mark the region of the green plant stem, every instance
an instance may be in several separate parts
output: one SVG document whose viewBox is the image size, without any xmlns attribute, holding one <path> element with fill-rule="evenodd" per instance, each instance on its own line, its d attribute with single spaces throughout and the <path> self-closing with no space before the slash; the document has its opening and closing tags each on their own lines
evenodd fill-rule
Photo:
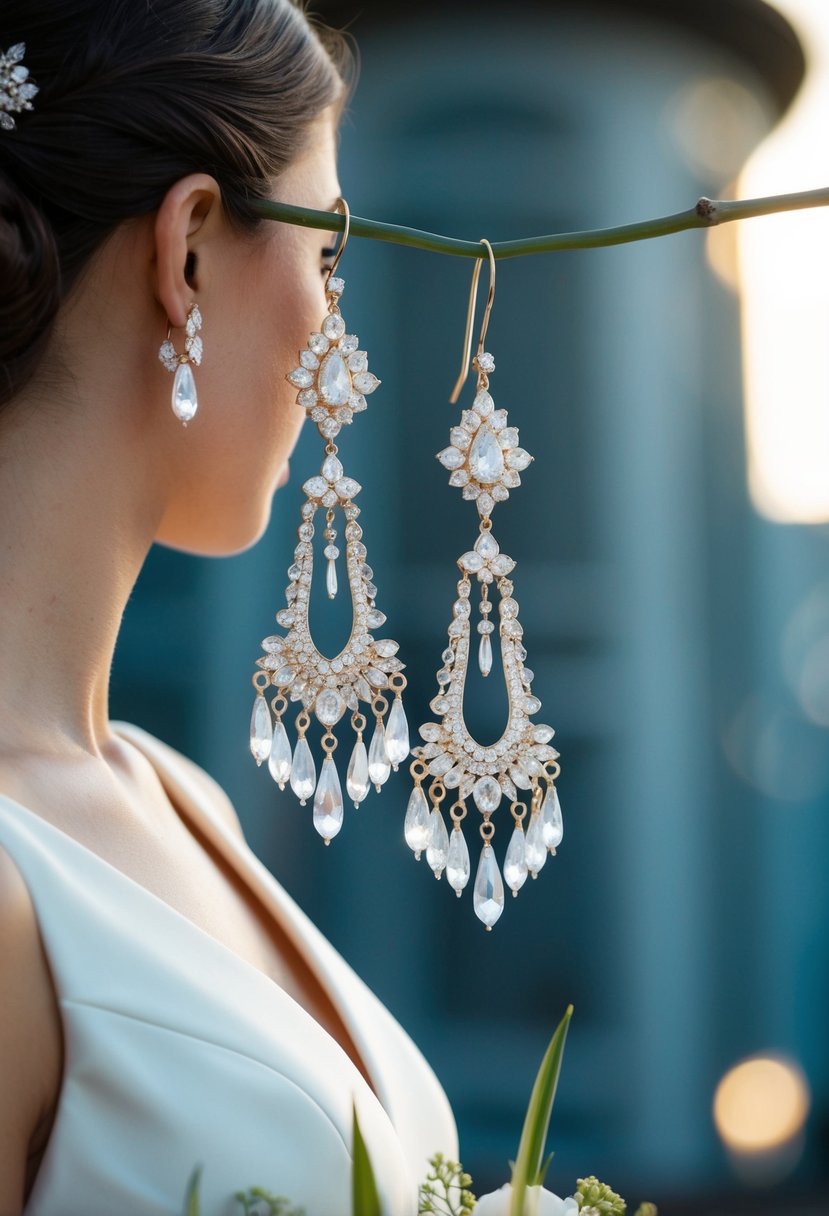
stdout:
<svg viewBox="0 0 829 1216">
<path fill-rule="evenodd" d="M 610 228 L 555 234 L 524 239 L 493 243 L 494 256 L 499 259 L 556 251 L 605 247 L 650 239 L 688 230 L 713 227 L 723 223 L 806 208 L 829 206 L 829 187 L 809 191 L 745 200 L 711 200 L 703 197 L 689 210 L 647 221 Z M 479 242 L 457 239 L 351 215 L 349 234 L 454 256 L 469 257 L 485 257 L 486 252 Z M 343 231 L 345 221 L 342 214 L 308 209 L 271 201 L 256 202 L 256 209 L 265 218 L 326 231 Z"/>
</svg>

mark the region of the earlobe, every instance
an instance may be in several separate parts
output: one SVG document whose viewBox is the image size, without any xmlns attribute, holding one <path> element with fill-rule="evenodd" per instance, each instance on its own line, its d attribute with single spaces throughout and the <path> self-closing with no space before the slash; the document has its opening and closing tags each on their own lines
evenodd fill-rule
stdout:
<svg viewBox="0 0 829 1216">
<path fill-rule="evenodd" d="M 204 174 L 192 174 L 175 183 L 166 194 L 159 208 L 153 230 L 158 299 L 172 326 L 179 328 L 184 327 L 197 285 L 196 276 L 197 256 L 192 246 L 204 239 L 208 218 L 221 211 L 221 193 L 216 179 Z M 197 260 L 203 263 L 203 256 Z"/>
</svg>

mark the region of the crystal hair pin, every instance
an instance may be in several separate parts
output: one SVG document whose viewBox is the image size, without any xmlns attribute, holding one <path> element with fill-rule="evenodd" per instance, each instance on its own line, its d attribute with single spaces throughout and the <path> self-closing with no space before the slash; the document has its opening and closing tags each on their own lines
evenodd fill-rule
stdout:
<svg viewBox="0 0 829 1216">
<path fill-rule="evenodd" d="M 29 69 L 21 62 L 27 50 L 24 42 L 11 47 L 4 53 L 0 53 L 0 129 L 7 130 L 15 129 L 16 124 L 12 114 L 33 110 L 32 99 L 38 92 L 38 87 L 29 78 Z"/>
</svg>

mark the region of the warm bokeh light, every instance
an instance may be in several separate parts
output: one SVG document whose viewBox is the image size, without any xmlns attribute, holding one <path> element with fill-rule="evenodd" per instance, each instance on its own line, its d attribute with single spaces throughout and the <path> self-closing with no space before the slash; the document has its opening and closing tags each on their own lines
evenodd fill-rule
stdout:
<svg viewBox="0 0 829 1216">
<path fill-rule="evenodd" d="M 796 1139 L 802 1132 L 809 1111 L 810 1095 L 805 1076 L 795 1063 L 776 1056 L 758 1056 L 743 1061 L 728 1071 L 718 1085 L 714 1100 L 714 1118 L 718 1133 L 726 1147 L 734 1153 L 754 1155 L 775 1152 Z"/>
<path fill-rule="evenodd" d="M 775 521 L 811 523 L 829 521 L 829 277 L 825 273 L 829 244 L 829 209 L 822 208 L 748 220 L 739 223 L 739 253 L 743 306 L 744 356 L 750 493 L 758 510 Z M 829 98 L 829 4 L 824 0 L 772 0 L 796 30 L 808 58 L 805 83 L 785 119 L 749 160 L 739 180 L 739 197 L 754 197 L 829 186 L 829 147 L 825 135 Z"/>
</svg>

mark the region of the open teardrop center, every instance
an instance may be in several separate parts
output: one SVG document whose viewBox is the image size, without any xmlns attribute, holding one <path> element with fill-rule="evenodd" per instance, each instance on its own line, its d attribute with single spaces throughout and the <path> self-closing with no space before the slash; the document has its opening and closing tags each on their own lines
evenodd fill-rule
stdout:
<svg viewBox="0 0 829 1216">
<path fill-rule="evenodd" d="M 308 632 L 317 651 L 328 661 L 339 657 L 346 648 L 354 630 L 356 616 L 353 587 L 347 565 L 347 544 L 344 537 L 344 520 L 341 511 L 337 511 L 333 525 L 337 531 L 337 538 L 332 542 L 322 536 L 323 528 L 318 527 L 313 542 L 313 555 L 305 570 L 311 569 L 312 577 L 308 605 Z M 323 552 L 331 543 L 340 553 L 333 561 L 337 589 L 333 599 L 329 594 L 329 560 Z"/>
</svg>

